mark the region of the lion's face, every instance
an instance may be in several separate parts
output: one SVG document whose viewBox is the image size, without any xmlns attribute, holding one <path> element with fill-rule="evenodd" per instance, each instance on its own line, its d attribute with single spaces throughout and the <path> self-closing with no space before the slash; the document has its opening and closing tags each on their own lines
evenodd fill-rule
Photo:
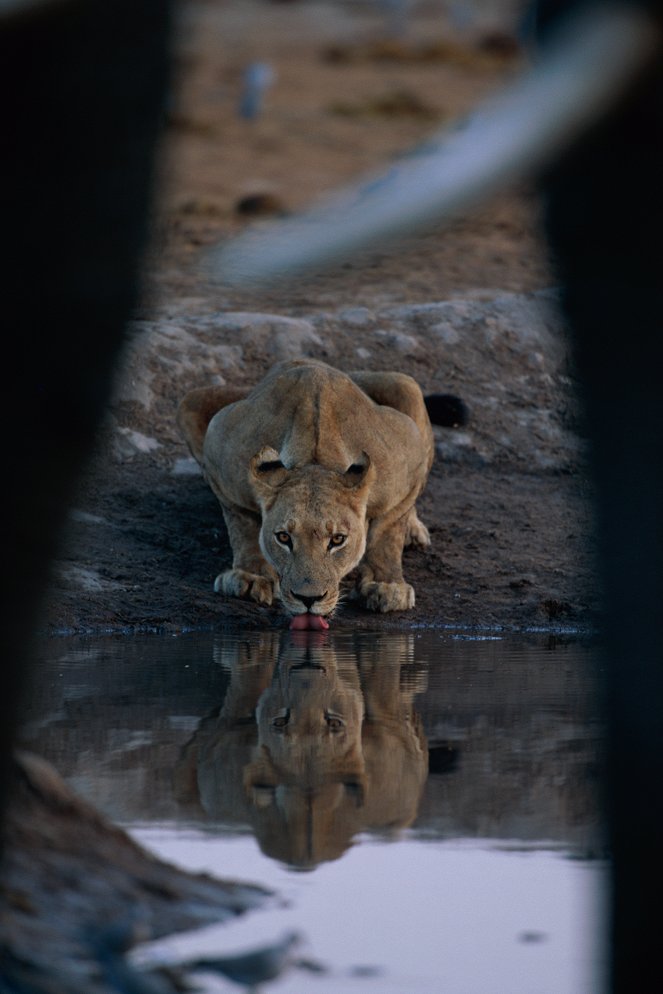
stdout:
<svg viewBox="0 0 663 994">
<path fill-rule="evenodd" d="M 266 748 L 278 768 L 290 782 L 309 789 L 334 780 L 343 772 L 355 767 L 348 757 L 360 750 L 361 730 L 364 713 L 363 702 L 356 665 L 345 662 L 340 669 L 333 652 L 325 642 L 305 637 L 288 642 L 271 685 L 261 696 L 256 709 L 260 745 Z"/>
<path fill-rule="evenodd" d="M 339 599 L 340 581 L 360 562 L 365 550 L 367 529 L 363 480 L 366 468 L 340 474 L 315 465 L 288 472 L 282 468 L 279 482 L 273 481 L 269 495 L 264 502 L 260 542 L 264 556 L 278 573 L 281 601 L 290 615 L 309 613 L 326 616 L 333 612 Z"/>
</svg>

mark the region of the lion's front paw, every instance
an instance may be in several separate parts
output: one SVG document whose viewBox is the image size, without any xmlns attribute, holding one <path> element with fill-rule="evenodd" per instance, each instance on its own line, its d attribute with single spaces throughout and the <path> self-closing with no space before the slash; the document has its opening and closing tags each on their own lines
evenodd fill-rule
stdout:
<svg viewBox="0 0 663 994">
<path fill-rule="evenodd" d="M 365 598 L 367 608 L 384 613 L 409 609 L 415 606 L 415 593 L 412 586 L 403 582 L 380 582 L 370 581 L 361 585 L 361 593 Z"/>
<path fill-rule="evenodd" d="M 418 517 L 414 511 L 410 516 L 406 529 L 404 546 L 412 546 L 424 549 L 430 547 L 431 543 L 431 539 L 428 529 Z"/>
<path fill-rule="evenodd" d="M 274 585 L 271 580 L 263 576 L 240 569 L 234 568 L 217 575 L 214 584 L 214 591 L 223 593 L 228 596 L 233 596 L 243 598 L 249 598 L 261 604 L 271 605 L 274 597 Z"/>
</svg>

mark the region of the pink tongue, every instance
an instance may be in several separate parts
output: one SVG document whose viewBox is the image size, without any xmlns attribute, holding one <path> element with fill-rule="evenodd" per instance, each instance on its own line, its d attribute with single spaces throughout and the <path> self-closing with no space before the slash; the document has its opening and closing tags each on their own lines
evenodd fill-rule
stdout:
<svg viewBox="0 0 663 994">
<path fill-rule="evenodd" d="M 329 624 L 323 616 L 307 613 L 297 615 L 293 617 L 289 626 L 291 630 L 325 630 L 329 628 Z"/>
</svg>

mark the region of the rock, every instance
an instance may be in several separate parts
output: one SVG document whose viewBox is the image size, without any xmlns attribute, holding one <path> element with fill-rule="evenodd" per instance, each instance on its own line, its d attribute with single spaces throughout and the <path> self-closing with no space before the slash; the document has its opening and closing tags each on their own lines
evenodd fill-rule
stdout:
<svg viewBox="0 0 663 994">
<path fill-rule="evenodd" d="M 112 455 L 120 462 L 151 455 L 162 440 L 153 437 L 154 423 L 173 425 L 178 400 L 192 387 L 245 380 L 245 362 L 262 363 L 265 370 L 271 362 L 317 356 L 345 368 L 402 368 L 418 378 L 425 392 L 456 394 L 473 410 L 473 445 L 449 438 L 441 443 L 447 460 L 542 466 L 565 469 L 578 457 L 578 447 L 570 431 L 564 429 L 559 412 L 572 421 L 574 414 L 569 350 L 555 290 L 524 294 L 502 293 L 372 310 L 368 307 L 348 306 L 303 318 L 251 311 L 192 313 L 135 323 L 123 379 L 116 392 L 116 407 L 126 406 L 118 415 L 122 429 L 113 433 Z M 198 472 L 192 464 L 172 462 L 174 475 Z M 168 439 L 179 439 L 175 427 Z"/>
<path fill-rule="evenodd" d="M 563 323 L 558 307 L 558 296 L 554 289 L 527 294 L 501 294 L 488 301 L 465 299 L 388 308 L 378 313 L 379 319 L 399 326 L 402 333 L 407 333 L 408 327 L 413 331 L 426 332 L 447 345 L 462 345 L 475 329 L 479 329 L 486 343 L 490 345 L 497 343 L 506 344 L 525 354 L 540 353 L 557 363 L 566 359 L 567 348 L 563 332 Z"/>
<path fill-rule="evenodd" d="M 73 521 L 79 523 L 93 525 L 103 525 L 108 526 L 109 522 L 103 517 L 75 508 L 69 512 L 69 518 Z"/>
<path fill-rule="evenodd" d="M 155 374 L 149 367 L 138 362 L 132 363 L 131 356 L 126 360 L 124 373 L 119 376 L 114 395 L 114 403 L 135 403 L 149 410 L 153 402 L 154 396 L 151 386 Z"/>
<path fill-rule="evenodd" d="M 99 573 L 93 569 L 71 564 L 60 564 L 58 571 L 61 579 L 65 581 L 68 585 L 76 587 L 88 592 L 98 592 L 122 589 L 122 585 L 113 581 L 107 580 L 101 577 Z"/>
<path fill-rule="evenodd" d="M 453 327 L 443 323 L 431 325 L 429 329 L 430 334 L 442 344 L 451 346 L 459 344 L 460 339 L 460 333 Z"/>
<path fill-rule="evenodd" d="M 201 475 L 202 473 L 201 467 L 193 457 L 184 457 L 176 460 L 171 470 L 171 474 L 174 476 L 192 476 Z"/>
<path fill-rule="evenodd" d="M 133 971 L 123 954 L 139 939 L 155 938 L 179 931 L 226 920 L 264 903 L 269 895 L 260 887 L 219 881 L 207 876 L 188 874 L 155 858 L 78 796 L 64 782 L 52 766 L 34 755 L 19 753 L 10 769 L 12 800 L 5 815 L 2 884 L 0 888 L 0 946 L 3 952 L 1 989 L 39 994 L 84 991 L 88 994 L 111 994 L 118 991 L 117 978 L 123 976 L 121 990 L 176 992 L 178 985 L 149 986 L 153 975 Z"/>
<path fill-rule="evenodd" d="M 436 454 L 444 462 L 453 462 L 466 461 L 469 453 L 473 456 L 477 456 L 477 451 L 475 443 L 471 433 L 462 431 L 445 431 L 443 439 L 436 439 Z"/>
<path fill-rule="evenodd" d="M 127 427 L 116 427 L 113 438 L 113 453 L 117 462 L 124 462 L 133 458 L 137 455 L 150 453 L 161 448 L 161 444 L 155 439 Z"/>
<path fill-rule="evenodd" d="M 322 341 L 310 325 L 306 322 L 301 322 L 299 327 L 281 327 L 274 331 L 269 347 L 276 359 L 282 360 L 300 358 L 309 354 L 310 346 L 322 347 Z"/>
<path fill-rule="evenodd" d="M 126 352 L 114 394 L 114 403 L 138 403 L 149 412 L 158 401 L 163 379 L 174 381 L 195 377 L 199 383 L 203 379 L 221 384 L 225 382 L 220 370 L 235 370 L 242 363 L 242 351 L 240 347 L 224 343 L 206 343 L 194 332 L 184 327 L 183 322 L 161 321 L 135 321 L 131 328 L 132 334 Z M 152 389 L 155 379 L 159 384 L 159 390 Z"/>
<path fill-rule="evenodd" d="M 247 312 L 232 312 L 208 316 L 203 319 L 206 327 L 236 344 L 242 343 L 260 347 L 273 356 L 275 360 L 282 360 L 301 357 L 307 354 L 311 346 L 322 347 L 322 341 L 310 321 L 276 315 Z"/>
<path fill-rule="evenodd" d="M 338 314 L 338 320 L 348 326 L 358 328 L 365 328 L 375 322 L 375 313 L 366 307 L 343 308 Z"/>
<path fill-rule="evenodd" d="M 421 347 L 420 342 L 414 336 L 406 334 L 402 332 L 389 332 L 381 330 L 374 333 L 380 338 L 386 346 L 403 355 L 414 355 L 421 351 Z"/>
<path fill-rule="evenodd" d="M 240 216 L 253 218 L 257 217 L 280 216 L 285 216 L 287 212 L 285 204 L 281 197 L 275 193 L 267 191 L 255 191 L 241 196 L 235 203 L 235 213 Z"/>
</svg>

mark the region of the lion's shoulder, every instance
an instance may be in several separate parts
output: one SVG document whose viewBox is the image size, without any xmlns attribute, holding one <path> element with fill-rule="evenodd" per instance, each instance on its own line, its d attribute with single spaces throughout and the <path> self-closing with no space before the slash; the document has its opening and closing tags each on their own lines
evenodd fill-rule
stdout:
<svg viewBox="0 0 663 994">
<path fill-rule="evenodd" d="M 300 359 L 277 363 L 255 387 L 224 405 L 209 420 L 209 410 L 224 392 L 217 389 L 210 398 L 203 391 L 192 397 L 191 406 L 204 410 L 201 417 L 187 411 L 188 422 L 199 434 L 190 447 L 203 466 L 219 497 L 222 491 L 234 502 L 252 506 L 262 482 L 278 482 L 277 472 L 320 466 L 357 482 L 371 465 L 372 471 L 366 480 L 373 504 L 382 509 L 405 496 L 426 474 L 432 460 L 432 434 L 421 391 L 413 379 L 397 372 L 343 372 L 317 359 Z M 335 500 L 339 504 L 352 503 L 352 487 L 339 487 Z"/>
</svg>

